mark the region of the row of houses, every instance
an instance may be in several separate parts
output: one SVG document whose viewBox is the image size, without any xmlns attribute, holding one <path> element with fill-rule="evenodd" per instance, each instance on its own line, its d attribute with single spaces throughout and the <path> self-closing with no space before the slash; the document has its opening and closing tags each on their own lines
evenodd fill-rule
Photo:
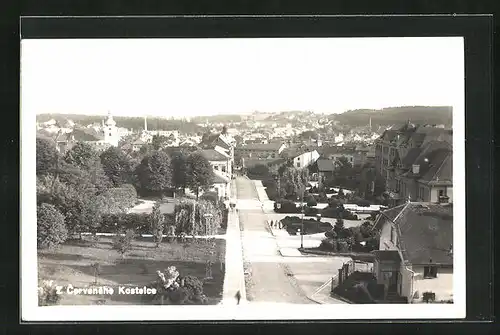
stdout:
<svg viewBox="0 0 500 335">
<path fill-rule="evenodd" d="M 385 181 L 387 191 L 391 199 L 393 205 L 401 204 L 408 198 L 418 201 L 427 202 L 453 202 L 453 151 L 452 130 L 430 126 L 415 126 L 409 122 L 400 128 L 386 130 L 375 143 L 375 164 L 377 172 Z"/>
<path fill-rule="evenodd" d="M 451 130 L 440 127 L 424 125 L 419 127 L 408 122 L 400 128 L 386 130 L 375 142 L 375 167 L 378 174 L 385 180 L 386 188 L 391 199 L 391 207 L 379 214 L 373 228 L 380 232 L 379 250 L 375 251 L 373 271 L 378 283 L 383 285 L 386 299 L 390 301 L 394 297 L 399 297 L 410 303 L 421 303 L 429 299 L 439 302 L 453 302 L 453 135 Z"/>
</svg>

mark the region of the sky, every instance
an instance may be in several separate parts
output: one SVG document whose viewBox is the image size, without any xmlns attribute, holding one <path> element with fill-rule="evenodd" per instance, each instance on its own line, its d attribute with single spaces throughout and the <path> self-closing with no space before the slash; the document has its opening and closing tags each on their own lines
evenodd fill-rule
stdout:
<svg viewBox="0 0 500 335">
<path fill-rule="evenodd" d="M 206 115 L 250 113 L 254 111 L 273 112 L 304 110 L 320 113 L 340 113 L 350 109 L 421 105 L 452 106 L 459 96 L 463 96 L 464 67 L 463 38 L 434 37 L 430 38 L 357 38 L 247 39 L 91 39 L 23 40 L 21 44 L 21 108 L 30 114 L 53 113 L 100 115 L 141 116 L 189 117 Z"/>
</svg>

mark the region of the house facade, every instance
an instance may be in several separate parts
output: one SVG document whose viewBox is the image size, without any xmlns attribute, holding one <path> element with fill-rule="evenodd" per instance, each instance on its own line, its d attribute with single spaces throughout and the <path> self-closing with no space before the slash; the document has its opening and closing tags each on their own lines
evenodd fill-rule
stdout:
<svg viewBox="0 0 500 335">
<path fill-rule="evenodd" d="M 232 161 L 231 156 L 229 156 L 223 148 L 217 146 L 213 149 L 207 149 L 201 150 L 202 155 L 208 160 L 212 167 L 215 175 L 214 180 L 214 187 L 220 197 L 230 197 L 231 193 L 230 182 L 232 178 Z"/>
<path fill-rule="evenodd" d="M 241 157 L 252 158 L 260 158 L 267 159 L 278 158 L 281 153 L 286 147 L 285 143 L 277 142 L 273 142 L 269 143 L 258 143 L 243 145 L 236 147 L 235 150 Z"/>
<path fill-rule="evenodd" d="M 376 257 L 374 262 L 373 271 L 379 285 L 383 283 L 386 297 L 393 295 L 405 298 L 408 303 L 417 303 L 424 302 L 427 296 L 437 302 L 453 301 L 453 209 L 452 204 L 437 204 L 418 202 L 409 202 L 382 212 L 376 220 L 374 229 L 380 229 L 380 239 L 379 250 L 375 252 Z"/>
<path fill-rule="evenodd" d="M 385 180 L 385 185 L 393 206 L 403 203 L 409 198 L 415 201 L 432 202 L 453 201 L 453 184 L 452 179 L 453 154 L 452 131 L 440 127 L 426 126 L 416 126 L 408 123 L 399 129 L 394 130 L 390 129 L 385 131 L 375 143 L 375 165 L 377 173 Z"/>
<path fill-rule="evenodd" d="M 317 160 L 318 172 L 318 187 L 320 188 L 322 187 L 325 180 L 332 177 L 335 170 L 335 163 L 333 160 L 325 159 L 319 159 Z"/>
<path fill-rule="evenodd" d="M 309 166 L 309 165 L 313 164 L 317 161 L 320 156 L 320 154 L 315 150 L 307 152 L 306 152 L 299 155 L 293 158 L 293 166 L 298 169 L 302 169 Z"/>
</svg>

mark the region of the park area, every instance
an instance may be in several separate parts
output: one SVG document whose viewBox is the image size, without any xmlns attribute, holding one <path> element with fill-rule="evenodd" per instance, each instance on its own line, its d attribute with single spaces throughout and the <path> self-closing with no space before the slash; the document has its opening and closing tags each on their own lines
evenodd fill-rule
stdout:
<svg viewBox="0 0 500 335">
<path fill-rule="evenodd" d="M 62 305 L 94 305 L 98 304 L 121 305 L 157 304 L 151 295 L 125 295 L 117 294 L 118 286 L 141 287 L 147 286 L 156 281 L 158 277 L 157 270 L 164 271 L 169 267 L 175 266 L 181 277 L 194 276 L 202 282 L 203 293 L 206 297 L 205 304 L 214 305 L 219 303 L 222 297 L 224 275 L 225 239 L 188 238 L 184 241 L 164 241 L 157 247 L 151 238 L 138 237 L 133 240 L 131 250 L 123 256 L 113 249 L 113 239 L 106 237 L 100 237 L 97 242 L 87 237 L 82 240 L 69 240 L 54 250 L 38 250 L 38 272 L 39 280 L 53 280 L 55 285 L 65 286 L 69 284 L 76 288 L 107 286 L 114 288 L 115 294 L 110 295 L 62 294 L 58 303 Z M 207 261 L 211 261 L 210 270 L 207 269 Z M 97 274 L 95 263 L 99 264 Z M 208 273 L 210 279 L 205 279 Z"/>
</svg>

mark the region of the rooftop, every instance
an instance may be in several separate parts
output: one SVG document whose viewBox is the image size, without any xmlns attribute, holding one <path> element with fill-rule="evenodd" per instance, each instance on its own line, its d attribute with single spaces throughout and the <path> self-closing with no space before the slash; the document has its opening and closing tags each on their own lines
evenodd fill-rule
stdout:
<svg viewBox="0 0 500 335">
<path fill-rule="evenodd" d="M 201 150 L 202 155 L 208 160 L 211 161 L 226 161 L 230 158 L 213 149 L 203 149 L 205 150 Z"/>
<path fill-rule="evenodd" d="M 383 212 L 385 214 L 390 217 L 396 215 L 393 220 L 399 229 L 400 250 L 401 250 L 404 260 L 411 264 L 418 264 L 423 265 L 428 264 L 453 265 L 453 257 L 450 249 L 453 243 L 453 208 L 452 204 L 440 204 L 409 202 L 404 205 L 393 208 Z M 383 220 L 377 220 L 387 222 L 387 219 L 382 214 Z M 381 226 L 378 221 L 377 226 Z"/>
</svg>

